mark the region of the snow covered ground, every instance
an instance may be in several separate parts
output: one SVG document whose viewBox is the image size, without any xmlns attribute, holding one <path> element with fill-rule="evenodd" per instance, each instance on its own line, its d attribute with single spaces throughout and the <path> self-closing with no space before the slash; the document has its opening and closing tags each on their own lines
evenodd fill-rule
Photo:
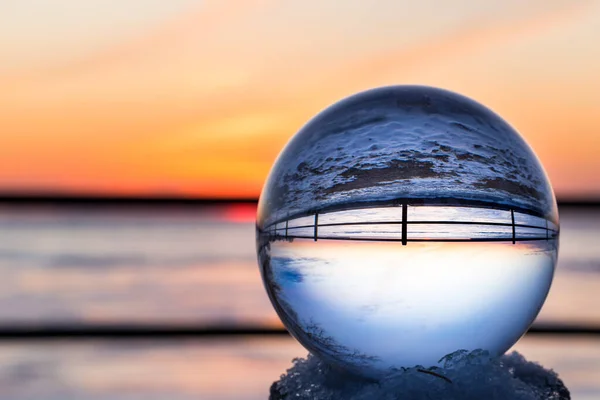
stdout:
<svg viewBox="0 0 600 400">
<path fill-rule="evenodd" d="M 403 399 L 418 400 L 433 399 L 456 400 L 570 400 L 570 393 L 554 371 L 547 370 L 538 364 L 528 361 L 516 352 L 497 358 L 492 358 L 486 352 L 476 351 L 470 353 L 460 351 L 446 357 L 443 368 L 428 369 L 417 367 L 402 370 L 387 379 L 377 382 L 363 381 L 355 377 L 350 377 L 339 371 L 334 370 L 310 354 L 307 359 L 296 359 L 293 366 L 271 388 L 271 400 L 301 399 L 312 400 L 384 400 Z"/>
</svg>

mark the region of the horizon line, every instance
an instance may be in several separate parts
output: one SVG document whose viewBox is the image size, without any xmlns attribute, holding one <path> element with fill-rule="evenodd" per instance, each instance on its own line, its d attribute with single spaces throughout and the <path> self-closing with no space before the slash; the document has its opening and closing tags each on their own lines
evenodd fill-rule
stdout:
<svg viewBox="0 0 600 400">
<path fill-rule="evenodd" d="M 43 193 L 4 193 L 0 192 L 0 203 L 17 204 L 52 204 L 107 205 L 205 205 L 254 203 L 258 203 L 258 197 L 224 197 L 157 195 L 153 196 L 125 195 L 79 194 Z M 571 196 L 557 197 L 557 202 L 559 206 L 600 207 L 600 197 Z"/>
</svg>

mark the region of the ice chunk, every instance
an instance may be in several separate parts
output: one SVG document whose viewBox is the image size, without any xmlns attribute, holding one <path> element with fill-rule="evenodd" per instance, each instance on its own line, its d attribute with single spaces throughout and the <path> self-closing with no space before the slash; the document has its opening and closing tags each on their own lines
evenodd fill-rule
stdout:
<svg viewBox="0 0 600 400">
<path fill-rule="evenodd" d="M 294 365 L 271 388 L 270 400 L 304 399 L 309 400 L 401 400 L 441 399 L 449 400 L 570 400 L 570 393 L 554 371 L 547 370 L 537 363 L 528 361 L 521 355 L 515 352 L 498 358 L 490 357 L 487 352 L 479 350 L 469 352 L 461 350 L 444 357 L 441 368 L 428 368 L 416 367 L 399 370 L 391 376 L 378 382 L 365 380 L 336 369 L 326 364 L 313 355 L 309 355 L 307 359 L 293 359 Z"/>
</svg>

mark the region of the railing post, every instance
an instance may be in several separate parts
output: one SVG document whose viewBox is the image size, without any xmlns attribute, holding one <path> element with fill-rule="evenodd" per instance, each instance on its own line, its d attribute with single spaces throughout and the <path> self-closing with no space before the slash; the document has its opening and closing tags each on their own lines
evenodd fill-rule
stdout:
<svg viewBox="0 0 600 400">
<path fill-rule="evenodd" d="M 315 213 L 314 230 L 314 239 L 315 243 L 317 241 L 318 233 L 318 213 Z"/>
<path fill-rule="evenodd" d="M 285 236 L 287 239 L 288 235 L 288 221 L 286 218 L 285 232 Z"/>
<path fill-rule="evenodd" d="M 514 211 L 515 210 L 511 209 L 512 231 L 512 243 L 515 244 L 516 242 L 516 231 L 515 224 Z"/>
<path fill-rule="evenodd" d="M 407 204 L 405 201 L 402 205 L 402 245 L 406 245 L 407 243 Z"/>
</svg>

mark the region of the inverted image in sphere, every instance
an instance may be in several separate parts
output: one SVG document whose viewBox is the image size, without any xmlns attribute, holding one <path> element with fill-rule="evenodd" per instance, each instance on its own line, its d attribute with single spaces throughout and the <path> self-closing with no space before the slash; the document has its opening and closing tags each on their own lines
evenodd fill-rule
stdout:
<svg viewBox="0 0 600 400">
<path fill-rule="evenodd" d="M 404 367 L 437 365 L 440 358 L 457 350 L 482 350 L 501 355 L 523 335 L 537 315 L 548 293 L 556 264 L 559 226 L 556 202 L 548 179 L 536 156 L 520 135 L 494 112 L 467 98 L 445 90 L 418 86 L 392 86 L 363 92 L 338 102 L 317 115 L 292 138 L 274 164 L 260 197 L 257 220 L 257 257 L 267 292 L 284 325 L 308 350 L 328 362 L 364 376 L 378 378 Z"/>
</svg>

